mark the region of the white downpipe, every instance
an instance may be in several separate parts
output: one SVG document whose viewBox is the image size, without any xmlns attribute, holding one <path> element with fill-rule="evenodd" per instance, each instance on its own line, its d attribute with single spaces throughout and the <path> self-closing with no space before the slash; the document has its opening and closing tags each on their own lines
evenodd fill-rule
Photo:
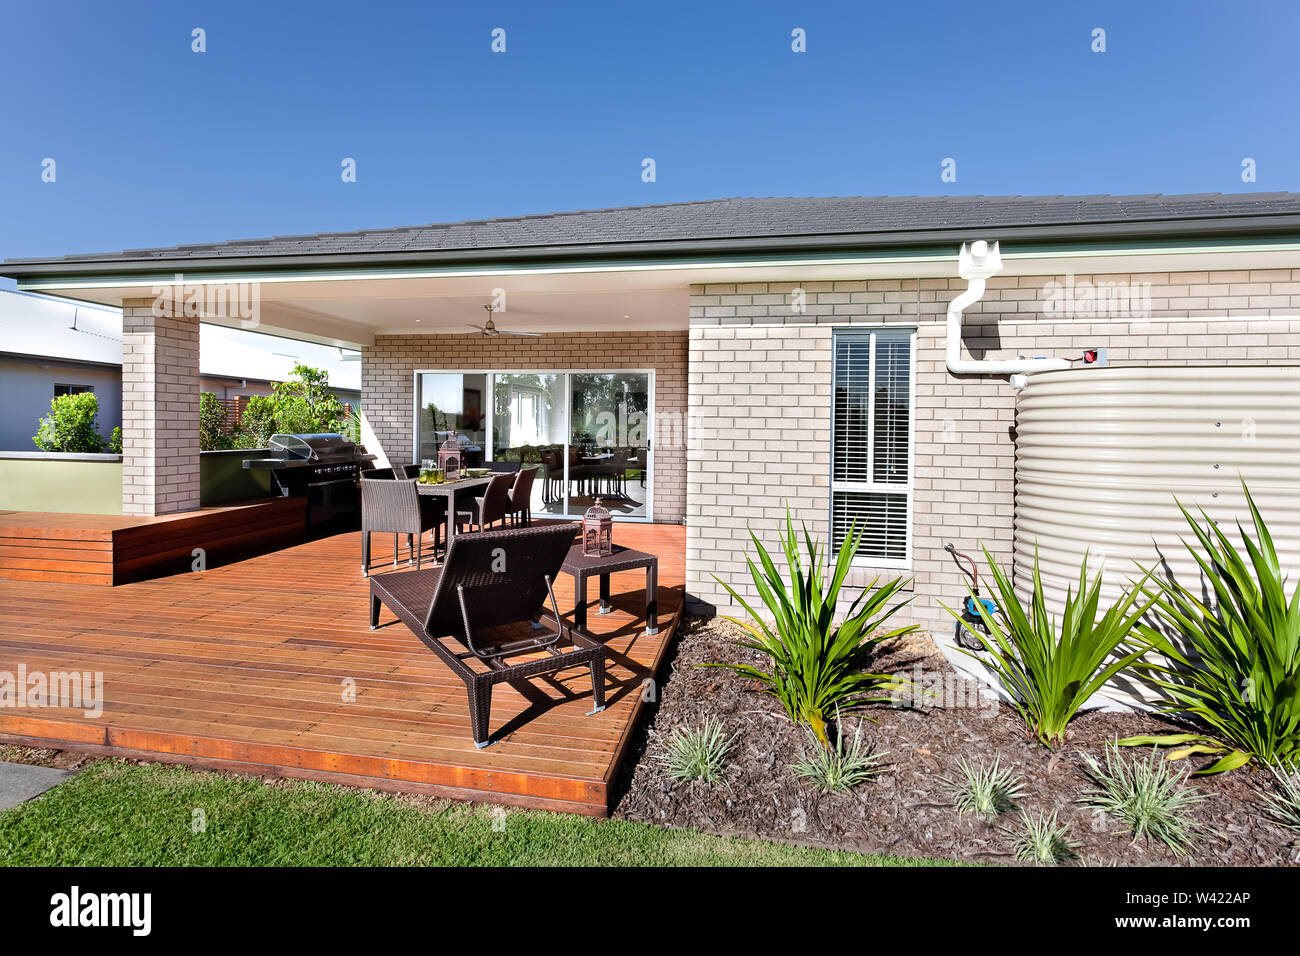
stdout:
<svg viewBox="0 0 1300 956">
<path fill-rule="evenodd" d="M 987 242 L 980 240 L 968 245 L 963 242 L 959 257 L 959 276 L 968 280 L 968 287 L 950 303 L 947 310 L 946 365 L 952 374 L 1013 375 L 1071 368 L 1069 360 L 1052 358 L 1022 358 L 1007 360 L 979 360 L 963 358 L 961 345 L 962 311 L 980 300 L 986 291 L 986 279 L 1002 270 L 999 243 L 995 242 L 990 249 Z"/>
</svg>

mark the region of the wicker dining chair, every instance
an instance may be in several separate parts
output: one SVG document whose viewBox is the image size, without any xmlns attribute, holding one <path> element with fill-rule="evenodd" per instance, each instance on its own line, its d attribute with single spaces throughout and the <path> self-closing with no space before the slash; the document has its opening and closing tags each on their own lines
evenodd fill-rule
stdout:
<svg viewBox="0 0 1300 956">
<path fill-rule="evenodd" d="M 561 496 L 564 471 L 562 449 L 556 448 L 544 448 L 539 450 L 542 464 L 545 470 L 543 476 L 543 501 L 552 502 Z"/>
<path fill-rule="evenodd" d="M 435 533 L 435 554 L 440 542 L 440 529 L 446 512 L 424 506 L 416 488 L 416 480 L 363 477 L 361 481 L 362 525 L 362 564 L 363 576 L 368 576 L 371 564 L 371 534 L 376 533 L 392 533 L 394 537 L 393 567 L 397 567 L 399 558 L 399 536 L 407 535 L 408 561 L 418 567 L 422 556 L 422 532 L 433 529 Z"/>
<path fill-rule="evenodd" d="M 631 452 L 626 448 L 615 448 L 611 453 L 610 458 L 591 469 L 599 475 L 599 483 L 605 485 L 604 489 L 608 494 L 626 498 L 626 473 Z"/>
<path fill-rule="evenodd" d="M 586 631 L 563 622 L 551 586 L 574 539 L 572 524 L 492 531 L 454 537 L 442 567 L 377 575 L 370 579 L 370 627 L 378 628 L 381 606 L 386 606 L 466 684 L 473 739 L 479 749 L 492 744 L 489 725 L 493 685 L 583 666 L 590 668 L 594 714 L 604 709 L 605 647 Z M 448 641 L 456 641 L 466 650 L 458 652 Z"/>
<path fill-rule="evenodd" d="M 516 524 L 530 525 L 532 506 L 531 498 L 533 485 L 536 474 L 541 469 L 537 466 L 521 469 L 515 477 L 508 493 L 509 497 L 507 512 Z"/>
<path fill-rule="evenodd" d="M 435 559 L 441 544 L 442 530 L 445 524 L 447 505 L 447 500 L 441 496 L 419 495 L 419 501 L 423 520 L 427 529 L 431 528 L 434 535 L 434 551 Z M 423 466 L 419 463 L 402 465 L 402 471 L 406 479 L 417 479 Z"/>
<path fill-rule="evenodd" d="M 510 489 L 514 479 L 510 474 L 498 474 L 491 478 L 482 495 L 468 500 L 469 511 L 461 511 L 461 502 L 457 502 L 458 514 L 458 524 L 462 518 L 477 526 L 479 531 L 484 531 L 497 521 L 505 521 L 510 505 Z"/>
<path fill-rule="evenodd" d="M 592 482 L 598 477 L 598 471 L 583 463 L 582 453 L 577 447 L 570 447 L 568 455 L 568 473 L 569 493 L 584 496 L 590 494 Z"/>
</svg>

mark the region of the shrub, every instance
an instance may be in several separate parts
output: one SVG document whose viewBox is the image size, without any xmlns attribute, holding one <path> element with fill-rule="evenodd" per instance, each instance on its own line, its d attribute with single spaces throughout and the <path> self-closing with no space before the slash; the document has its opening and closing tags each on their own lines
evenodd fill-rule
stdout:
<svg viewBox="0 0 1300 956">
<path fill-rule="evenodd" d="M 218 450 L 233 447 L 233 438 L 226 426 L 226 411 L 224 406 L 214 393 L 202 392 L 200 396 L 199 409 L 199 437 L 201 450 Z"/>
<path fill-rule="evenodd" d="M 1267 812 L 1274 821 L 1285 828 L 1300 831 L 1300 773 L 1288 773 L 1270 766 L 1274 786 L 1272 792 L 1267 791 L 1263 793 Z"/>
<path fill-rule="evenodd" d="M 811 745 L 811 754 L 794 763 L 791 768 L 796 775 L 808 779 L 823 792 L 845 794 L 883 769 L 879 765 L 879 761 L 885 754 L 874 753 L 869 744 L 863 745 L 861 738 L 861 722 L 850 744 L 842 735 L 829 746 L 823 744 L 810 729 L 806 729 Z"/>
<path fill-rule="evenodd" d="M 1143 625 L 1143 631 L 1173 665 L 1160 665 L 1155 682 L 1165 691 L 1164 712 L 1188 715 L 1209 727 L 1211 732 L 1125 738 L 1118 742 L 1125 745 L 1153 744 L 1178 747 L 1167 754 L 1169 760 L 1196 754 L 1216 754 L 1220 758 L 1198 773 L 1226 772 L 1253 760 L 1291 770 L 1300 766 L 1300 582 L 1287 599 L 1281 568 L 1268 528 L 1243 482 L 1255 533 L 1254 539 L 1238 524 L 1247 557 L 1243 557 L 1214 521 L 1201 511 L 1204 527 L 1178 503 L 1201 548 L 1184 543 L 1201 569 L 1204 587 L 1214 595 L 1212 605 L 1177 581 L 1156 578 L 1158 595 L 1155 607 L 1162 629 Z M 1161 631 L 1179 634 L 1190 652 L 1181 652 Z"/>
<path fill-rule="evenodd" d="M 299 364 L 294 366 L 291 380 L 276 384 L 272 396 L 252 396 L 243 411 L 238 432 L 231 440 L 232 447 L 259 448 L 266 447 L 272 435 L 278 433 L 309 433 L 334 432 L 359 437 L 359 416 L 354 419 L 328 388 L 328 372 Z"/>
<path fill-rule="evenodd" d="M 337 397 L 328 390 L 328 372 L 297 363 L 292 370 L 292 378 L 275 386 L 273 395 L 276 421 L 280 432 L 290 433 L 343 432 L 347 426 L 349 418 Z"/>
<path fill-rule="evenodd" d="M 954 804 L 960 814 L 973 813 L 983 817 L 990 823 L 1000 814 L 1014 808 L 1016 799 L 1023 793 L 1023 780 L 1010 769 L 1000 767 L 1000 758 L 995 758 L 991 765 L 969 763 L 964 758 L 959 762 L 960 778 L 947 781 L 954 798 Z"/>
<path fill-rule="evenodd" d="M 1044 745 L 1051 746 L 1063 739 L 1069 721 L 1108 680 L 1134 663 L 1151 648 L 1147 642 L 1119 651 L 1151 604 L 1151 600 L 1134 609 L 1142 592 L 1140 585 L 1129 590 L 1098 620 L 1101 574 L 1088 583 L 1086 558 L 1081 562 L 1078 590 L 1067 589 L 1064 613 L 1059 623 L 1047 612 L 1037 553 L 1034 561 L 1030 607 L 1025 609 L 1011 582 L 985 549 L 985 556 L 997 588 L 998 610 L 994 617 L 977 601 L 978 613 L 990 632 L 986 635 L 971 629 L 988 653 L 959 650 L 991 667 L 1026 723 Z M 945 606 L 959 620 L 960 615 Z"/>
<path fill-rule="evenodd" d="M 1013 850 L 1018 860 L 1042 864 L 1054 864 L 1063 862 L 1075 856 L 1074 845 L 1068 838 L 1068 826 L 1059 823 L 1056 812 L 1043 813 L 1033 816 L 1022 810 L 1020 815 L 1021 827 L 1019 832 L 1007 827 L 1004 832 L 1014 837 Z"/>
<path fill-rule="evenodd" d="M 747 563 L 756 588 L 775 623 L 770 627 L 730 585 L 714 577 L 748 613 L 754 624 L 728 617 L 754 638 L 739 645 L 760 652 L 772 662 L 770 672 L 745 664 L 716 663 L 702 666 L 727 667 L 762 683 L 765 692 L 777 698 L 793 722 L 807 724 L 823 747 L 828 745 L 827 724 L 831 711 L 891 700 L 879 693 L 903 686 L 899 678 L 864 671 L 875 645 L 917 629 L 912 625 L 873 635 L 906 601 L 885 609 L 905 583 L 897 578 L 877 587 L 878 579 L 871 581 L 849 608 L 842 624 L 836 625 L 839 597 L 862 536 L 855 525 L 846 537 L 829 580 L 823 576 L 824 549 L 802 528 L 807 570 L 788 510 L 781 542 L 791 580 L 789 586 L 756 536 L 750 531 L 763 570 L 747 557 Z"/>
<path fill-rule="evenodd" d="M 1113 746 L 1106 746 L 1104 766 L 1091 755 L 1083 754 L 1087 773 L 1098 786 L 1085 796 L 1084 803 L 1121 819 L 1137 839 L 1145 836 L 1161 841 L 1178 854 L 1188 854 L 1196 841 L 1197 827 L 1189 815 L 1191 808 L 1205 797 L 1199 791 L 1186 785 L 1187 774 L 1153 755 L 1150 760 L 1139 758 L 1127 759 Z"/>
<path fill-rule="evenodd" d="M 123 454 L 123 438 L 122 431 L 120 426 L 114 426 L 107 444 L 109 452 L 115 454 Z"/>
<path fill-rule="evenodd" d="M 241 415 L 237 446 L 243 448 L 265 448 L 269 442 L 270 437 L 278 431 L 277 427 L 275 402 L 271 396 L 254 396 L 249 399 Z"/>
<path fill-rule="evenodd" d="M 41 451 L 72 453 L 102 453 L 108 443 L 99 433 L 97 421 L 98 403 L 96 395 L 92 392 L 60 395 L 52 399 L 50 414 L 40 420 L 37 434 L 32 438 L 35 444 Z"/>
<path fill-rule="evenodd" d="M 665 742 L 666 751 L 661 757 L 665 765 L 665 775 L 679 782 L 697 781 L 708 784 L 720 783 L 724 778 L 723 763 L 736 735 L 724 737 L 721 722 L 707 717 L 699 728 L 676 728 Z"/>
</svg>

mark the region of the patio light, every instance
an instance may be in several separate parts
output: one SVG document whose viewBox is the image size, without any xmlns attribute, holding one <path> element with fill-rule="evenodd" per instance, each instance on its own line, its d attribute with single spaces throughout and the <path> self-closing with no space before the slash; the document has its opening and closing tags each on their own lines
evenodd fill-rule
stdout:
<svg viewBox="0 0 1300 956">
<path fill-rule="evenodd" d="M 453 429 L 439 448 L 438 455 L 438 467 L 443 470 L 445 481 L 454 481 L 458 479 L 463 466 L 463 455 L 461 443 Z"/>
<path fill-rule="evenodd" d="M 594 504 L 584 513 L 582 533 L 583 539 L 582 544 L 584 556 L 602 556 L 612 554 L 612 517 L 610 512 L 602 506 L 601 499 L 597 498 Z"/>
</svg>

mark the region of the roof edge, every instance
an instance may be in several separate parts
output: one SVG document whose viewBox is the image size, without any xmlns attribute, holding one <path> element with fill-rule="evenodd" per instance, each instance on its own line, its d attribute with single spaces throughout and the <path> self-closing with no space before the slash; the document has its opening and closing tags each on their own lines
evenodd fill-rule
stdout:
<svg viewBox="0 0 1300 956">
<path fill-rule="evenodd" d="M 736 238 L 573 244 L 399 253 L 312 253 L 299 255 L 194 257 L 115 260 L 5 260 L 0 266 L 0 276 L 17 279 L 96 277 L 239 271 L 281 271 L 305 267 L 334 268 L 435 265 L 442 266 L 494 264 L 502 265 L 617 258 L 652 260 L 680 257 L 733 256 L 779 252 L 844 252 L 949 245 L 976 238 L 1008 242 L 1022 241 L 1083 243 L 1119 239 L 1125 240 L 1266 237 L 1300 239 L 1300 214 L 1264 214 L 1260 215 L 1010 226 L 960 226 L 886 232 L 807 234 Z"/>
</svg>

